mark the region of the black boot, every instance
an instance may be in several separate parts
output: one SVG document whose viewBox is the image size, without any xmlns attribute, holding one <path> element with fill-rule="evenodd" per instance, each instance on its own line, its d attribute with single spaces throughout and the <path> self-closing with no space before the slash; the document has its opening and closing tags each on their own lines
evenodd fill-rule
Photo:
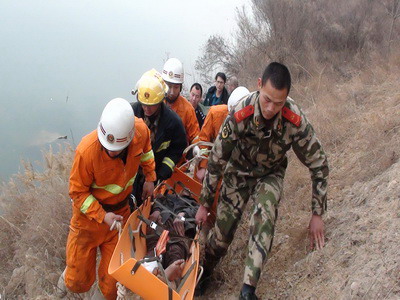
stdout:
<svg viewBox="0 0 400 300">
<path fill-rule="evenodd" d="M 240 297 L 239 295 L 239 300 L 258 300 L 257 296 L 255 294 L 256 287 L 249 285 L 245 283 L 244 283 L 241 290 Z"/>
<path fill-rule="evenodd" d="M 258 300 L 258 298 L 254 292 L 249 292 L 245 293 L 241 292 L 239 298 L 239 300 Z"/>
</svg>

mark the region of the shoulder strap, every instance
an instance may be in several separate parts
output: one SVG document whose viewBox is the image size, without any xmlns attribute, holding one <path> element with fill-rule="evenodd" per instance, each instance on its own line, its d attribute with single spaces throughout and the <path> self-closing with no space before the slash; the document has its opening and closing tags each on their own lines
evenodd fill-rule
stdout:
<svg viewBox="0 0 400 300">
<path fill-rule="evenodd" d="M 248 105 L 246 106 L 240 110 L 234 113 L 234 116 L 237 123 L 239 123 L 250 116 L 253 115 L 254 111 L 254 106 L 252 105 Z"/>
<path fill-rule="evenodd" d="M 302 117 L 295 113 L 285 106 L 285 107 L 282 108 L 282 116 L 297 127 L 299 127 L 301 124 Z"/>
</svg>

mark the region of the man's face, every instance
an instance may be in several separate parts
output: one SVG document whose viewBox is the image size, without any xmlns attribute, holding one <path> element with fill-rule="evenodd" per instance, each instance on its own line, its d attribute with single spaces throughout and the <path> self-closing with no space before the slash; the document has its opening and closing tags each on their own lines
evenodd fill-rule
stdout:
<svg viewBox="0 0 400 300">
<path fill-rule="evenodd" d="M 178 97 L 180 93 L 181 85 L 182 84 L 178 84 L 167 82 L 166 83 L 167 85 L 169 89 L 168 88 L 167 98 L 172 102 L 174 102 Z"/>
<path fill-rule="evenodd" d="M 198 104 L 201 99 L 201 91 L 196 89 L 196 87 L 193 87 L 190 92 L 190 96 L 189 100 L 193 107 L 196 108 Z"/>
<path fill-rule="evenodd" d="M 222 92 L 223 89 L 225 84 L 224 80 L 220 77 L 218 76 L 215 82 L 216 89 L 220 92 Z"/>
<path fill-rule="evenodd" d="M 265 119 L 268 120 L 272 119 L 283 107 L 286 101 L 287 95 L 288 97 L 288 92 L 286 88 L 279 90 L 273 87 L 269 79 L 264 86 L 261 86 L 262 82 L 261 77 L 258 80 L 258 86 L 260 94 L 259 101 L 262 114 Z"/>
<path fill-rule="evenodd" d="M 141 104 L 142 107 L 144 112 L 145 116 L 150 117 L 155 114 L 158 110 L 161 104 L 153 105 L 147 105 Z"/>
</svg>

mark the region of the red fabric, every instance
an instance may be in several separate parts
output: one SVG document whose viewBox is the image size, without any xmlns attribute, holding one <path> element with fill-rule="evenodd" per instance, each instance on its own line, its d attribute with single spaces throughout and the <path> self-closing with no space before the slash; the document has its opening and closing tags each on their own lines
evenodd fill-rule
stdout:
<svg viewBox="0 0 400 300">
<path fill-rule="evenodd" d="M 252 105 L 248 105 L 243 108 L 235 113 L 234 116 L 236 120 L 237 124 L 238 123 L 242 121 L 254 113 L 254 106 Z"/>
<path fill-rule="evenodd" d="M 298 115 L 292 111 L 288 108 L 287 107 L 283 107 L 282 110 L 282 116 L 287 119 L 287 120 L 293 124 L 298 127 L 301 125 L 301 116 Z"/>
</svg>

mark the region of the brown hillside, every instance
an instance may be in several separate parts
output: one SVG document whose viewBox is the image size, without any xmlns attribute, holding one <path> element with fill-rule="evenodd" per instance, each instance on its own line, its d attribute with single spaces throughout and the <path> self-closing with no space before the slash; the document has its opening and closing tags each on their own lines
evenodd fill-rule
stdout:
<svg viewBox="0 0 400 300">
<path fill-rule="evenodd" d="M 351 81 L 334 85 L 326 78 L 308 82 L 307 86 L 297 86 L 294 98 L 308 107 L 307 114 L 318 134 L 329 156 L 331 172 L 329 181 L 328 212 L 325 217 L 327 242 L 326 247 L 320 251 L 310 252 L 307 235 L 307 228 L 310 217 L 311 188 L 308 170 L 301 165 L 293 153 L 287 174 L 273 249 L 256 292 L 264 299 L 290 298 L 295 299 L 400 299 L 400 161 L 400 115 L 399 68 L 393 65 L 390 69 L 371 68 L 354 77 Z M 238 295 L 242 282 L 243 264 L 248 237 L 248 225 L 245 220 L 240 227 L 228 255 L 218 269 L 220 281 L 217 289 L 203 299 L 234 299 Z M 313 98 L 313 105 L 308 103 Z"/>
</svg>

